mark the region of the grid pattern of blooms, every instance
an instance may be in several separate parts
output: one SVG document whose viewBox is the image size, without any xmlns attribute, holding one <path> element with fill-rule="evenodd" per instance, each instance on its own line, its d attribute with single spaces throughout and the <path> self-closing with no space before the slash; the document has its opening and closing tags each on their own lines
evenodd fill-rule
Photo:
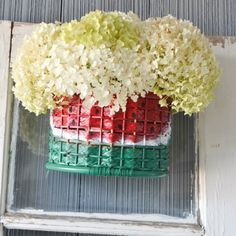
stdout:
<svg viewBox="0 0 236 236">
<path fill-rule="evenodd" d="M 64 140 L 50 135 L 49 144 L 49 159 L 46 165 L 48 169 L 73 172 L 77 173 L 110 176 L 163 176 L 168 173 L 169 155 L 169 145 L 149 146 L 141 146 L 117 145 L 113 146 L 105 144 L 100 144 L 88 145 L 83 143 Z"/>
<path fill-rule="evenodd" d="M 128 99 L 126 110 L 124 113 L 121 109 L 111 116 L 111 106 L 101 107 L 96 103 L 91 109 L 87 109 L 83 104 L 83 100 L 78 96 L 74 96 L 73 98 L 67 98 L 68 105 L 64 105 L 62 109 L 58 108 L 54 109 L 51 114 L 51 126 L 52 132 L 55 136 L 72 140 L 77 140 L 92 144 L 96 143 L 119 144 L 125 145 L 129 144 L 150 145 L 154 146 L 168 143 L 170 138 L 170 109 L 166 107 L 160 107 L 159 102 L 159 97 L 153 93 L 149 93 L 144 98 L 140 97 L 138 98 L 137 102 L 133 102 L 132 99 Z"/>
<path fill-rule="evenodd" d="M 128 98 L 136 102 L 139 96 L 144 97 L 147 92 L 154 92 L 161 98 L 159 102 L 161 106 L 167 106 L 166 98 L 171 98 L 171 108 L 175 111 L 184 111 L 187 115 L 203 110 L 208 104 L 212 98 L 214 89 L 217 83 L 220 72 L 218 64 L 206 38 L 201 34 L 200 30 L 187 21 L 177 19 L 169 16 L 141 21 L 134 13 L 108 12 L 94 11 L 78 20 L 67 23 L 40 24 L 30 36 L 26 37 L 19 51 L 13 66 L 13 76 L 15 84 L 13 89 L 16 96 L 27 109 L 38 114 L 43 113 L 58 106 L 57 98 L 70 97 L 74 95 L 79 95 L 88 109 L 97 104 L 102 107 L 112 104 L 111 113 L 117 112 L 121 109 L 125 111 Z"/>
<path fill-rule="evenodd" d="M 149 93 L 144 97 L 139 97 L 135 103 L 129 98 L 127 102 L 126 112 L 120 110 L 114 114 L 111 114 L 111 106 L 101 107 L 97 104 L 93 105 L 91 109 L 87 109 L 83 104 L 83 100 L 78 96 L 73 96 L 73 98 L 64 98 L 63 102 L 68 104 L 62 105 L 62 109 L 56 107 L 51 114 L 51 126 L 49 142 L 49 159 L 47 163 L 47 168 L 55 170 L 75 172 L 99 175 L 132 176 L 163 176 L 168 172 L 169 150 L 169 146 L 171 134 L 170 123 L 170 107 L 160 107 L 159 103 L 159 97 L 153 93 Z"/>
</svg>

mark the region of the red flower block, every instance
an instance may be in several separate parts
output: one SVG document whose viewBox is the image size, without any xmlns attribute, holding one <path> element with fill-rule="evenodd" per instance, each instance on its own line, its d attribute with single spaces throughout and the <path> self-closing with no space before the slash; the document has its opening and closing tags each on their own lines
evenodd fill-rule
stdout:
<svg viewBox="0 0 236 236">
<path fill-rule="evenodd" d="M 55 108 L 52 112 L 52 124 L 51 122 L 52 129 L 60 129 L 63 134 L 67 133 L 67 138 L 71 133 L 71 138 L 89 142 L 110 143 L 133 144 L 155 139 L 161 136 L 166 130 L 170 121 L 170 107 L 160 107 L 159 102 L 160 98 L 156 95 L 152 93 L 148 93 L 145 97 L 139 97 L 136 103 L 132 99 L 128 99 L 125 113 L 121 109 L 111 116 L 111 106 L 101 107 L 97 103 L 88 109 L 83 106 L 83 100 L 77 95 L 70 98 L 64 98 L 68 103 L 59 108 Z"/>
</svg>

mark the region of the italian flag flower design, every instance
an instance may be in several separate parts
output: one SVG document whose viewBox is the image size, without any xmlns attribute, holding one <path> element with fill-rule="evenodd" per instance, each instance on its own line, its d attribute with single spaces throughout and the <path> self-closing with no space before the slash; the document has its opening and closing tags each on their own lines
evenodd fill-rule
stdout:
<svg viewBox="0 0 236 236">
<path fill-rule="evenodd" d="M 183 112 L 188 115 L 204 110 L 211 100 L 220 74 L 219 66 L 206 38 L 191 22 L 177 19 L 171 16 L 159 18 L 150 18 L 142 22 L 138 16 L 131 12 L 126 14 L 121 12 L 103 12 L 97 10 L 86 15 L 80 19 L 65 23 L 46 24 L 42 23 L 38 25 L 33 33 L 25 38 L 13 64 L 12 74 L 14 81 L 13 92 L 26 109 L 38 115 L 51 110 L 50 120 L 49 159 L 46 167 L 50 169 L 101 175 L 142 176 L 162 176 L 168 172 L 168 157 L 171 132 L 171 112 Z"/>
</svg>

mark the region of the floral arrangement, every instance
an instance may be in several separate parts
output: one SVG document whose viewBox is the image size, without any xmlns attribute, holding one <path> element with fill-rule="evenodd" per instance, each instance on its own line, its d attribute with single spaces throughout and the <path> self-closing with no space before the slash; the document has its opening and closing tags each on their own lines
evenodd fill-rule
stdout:
<svg viewBox="0 0 236 236">
<path fill-rule="evenodd" d="M 64 97 L 70 97 L 76 94 L 84 101 L 84 105 L 89 108 L 97 102 L 101 106 L 112 105 L 112 111 L 116 112 L 121 109 L 125 112 L 127 100 L 129 97 L 134 101 L 149 92 L 153 92 L 159 96 L 161 106 L 167 106 L 167 100 L 170 101 L 172 110 L 176 112 L 183 111 L 187 114 L 202 111 L 208 104 L 212 98 L 214 89 L 217 83 L 220 72 L 218 64 L 206 38 L 201 34 L 200 30 L 187 21 L 177 19 L 171 16 L 160 18 L 151 18 L 143 22 L 134 13 L 108 12 L 94 11 L 78 20 L 74 20 L 69 23 L 40 24 L 30 36 L 26 37 L 19 51 L 13 66 L 13 77 L 15 84 L 13 90 L 16 96 L 29 111 L 34 112 L 38 115 L 56 107 L 62 102 Z"/>
</svg>

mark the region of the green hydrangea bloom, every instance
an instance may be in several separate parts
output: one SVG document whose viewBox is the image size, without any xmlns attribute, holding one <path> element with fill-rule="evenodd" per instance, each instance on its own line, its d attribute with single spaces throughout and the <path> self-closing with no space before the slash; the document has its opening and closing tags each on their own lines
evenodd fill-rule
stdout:
<svg viewBox="0 0 236 236">
<path fill-rule="evenodd" d="M 80 21 L 74 20 L 69 23 L 63 24 L 61 28 L 61 38 L 66 42 L 74 42 L 77 44 L 82 44 L 88 47 L 104 45 L 109 48 L 122 47 L 131 48 L 137 44 L 140 38 L 140 34 L 139 29 L 137 22 L 137 16 L 130 13 L 130 16 L 123 13 L 117 12 L 103 12 L 98 10 L 94 12 L 91 12 L 83 17 L 82 17 Z"/>
</svg>

